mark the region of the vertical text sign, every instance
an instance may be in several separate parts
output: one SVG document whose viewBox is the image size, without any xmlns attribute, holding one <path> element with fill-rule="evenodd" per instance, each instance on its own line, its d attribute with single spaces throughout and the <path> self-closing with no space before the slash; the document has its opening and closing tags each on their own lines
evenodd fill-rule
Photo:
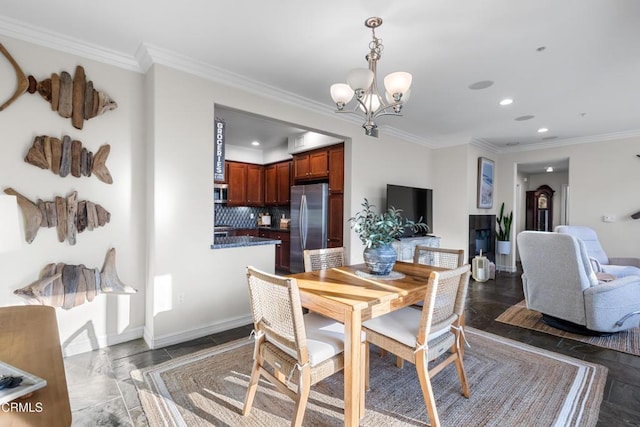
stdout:
<svg viewBox="0 0 640 427">
<path fill-rule="evenodd" d="M 225 179 L 225 123 L 223 120 L 216 118 L 214 122 L 215 124 L 215 132 L 214 165 L 214 180 L 219 181 L 224 181 Z"/>
</svg>

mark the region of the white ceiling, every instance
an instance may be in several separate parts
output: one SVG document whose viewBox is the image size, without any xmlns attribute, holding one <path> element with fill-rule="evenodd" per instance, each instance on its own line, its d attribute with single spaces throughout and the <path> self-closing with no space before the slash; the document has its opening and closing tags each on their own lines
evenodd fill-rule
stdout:
<svg viewBox="0 0 640 427">
<path fill-rule="evenodd" d="M 435 148 L 474 141 L 500 151 L 525 149 L 606 138 L 616 135 L 640 135 L 640 0 L 460 0 L 454 1 L 390 0 L 302 2 L 298 0 L 225 2 L 208 0 L 161 1 L 153 0 L 115 0 L 105 1 L 67 0 L 0 0 L 0 35 L 34 41 L 46 41 L 51 47 L 89 52 L 98 47 L 124 64 L 137 63 L 141 46 L 178 54 L 180 61 L 226 70 L 238 80 L 262 84 L 286 100 L 301 100 L 331 115 L 330 84 L 345 80 L 348 69 L 366 66 L 365 56 L 371 36 L 363 21 L 370 16 L 380 16 L 385 22 L 375 33 L 385 44 L 378 70 L 381 77 L 392 71 L 409 71 L 414 75 L 411 98 L 404 108 L 404 117 L 383 117 L 378 120 L 382 133 L 393 133 Z M 468 89 L 474 82 L 490 80 L 495 84 L 483 90 Z M 512 97 L 516 102 L 504 108 L 497 104 L 504 97 Z M 527 121 L 514 120 L 527 114 L 535 117 Z M 536 133 L 539 127 L 550 128 L 547 134 Z"/>
</svg>

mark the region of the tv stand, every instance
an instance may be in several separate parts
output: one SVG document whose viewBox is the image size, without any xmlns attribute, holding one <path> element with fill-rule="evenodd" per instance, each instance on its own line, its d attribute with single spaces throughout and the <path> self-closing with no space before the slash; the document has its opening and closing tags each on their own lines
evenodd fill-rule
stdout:
<svg viewBox="0 0 640 427">
<path fill-rule="evenodd" d="M 402 238 L 398 241 L 393 242 L 392 245 L 397 253 L 397 261 L 405 261 L 412 262 L 414 257 L 415 247 L 419 245 L 423 246 L 438 247 L 440 246 L 440 237 L 431 235 L 425 236 Z"/>
</svg>

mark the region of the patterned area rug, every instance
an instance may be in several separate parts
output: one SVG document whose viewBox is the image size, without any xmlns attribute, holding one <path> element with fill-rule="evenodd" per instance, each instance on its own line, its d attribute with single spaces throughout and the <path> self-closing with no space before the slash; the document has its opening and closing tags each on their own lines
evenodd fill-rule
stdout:
<svg viewBox="0 0 640 427">
<path fill-rule="evenodd" d="M 614 334 L 608 336 L 598 337 L 585 336 L 560 330 L 552 327 L 543 322 L 541 313 L 527 308 L 524 300 L 519 303 L 511 307 L 495 319 L 500 322 L 547 333 L 557 336 L 582 342 L 635 355 L 640 356 L 640 328 L 634 328 Z"/>
<path fill-rule="evenodd" d="M 543 350 L 468 327 L 466 335 L 471 347 L 465 351 L 465 365 L 471 391 L 470 399 L 462 398 L 455 367 L 450 365 L 432 379 L 441 422 L 445 426 L 596 426 L 607 373 L 605 367 Z M 267 382 L 261 380 L 251 413 L 244 418 L 241 413 L 252 362 L 252 341 L 243 339 L 166 362 L 148 369 L 133 371 L 131 375 L 138 390 L 143 409 L 151 425 L 196 426 L 287 426 L 293 410 L 292 401 Z M 360 426 L 411 426 L 427 425 L 428 417 L 414 366 L 406 362 L 403 369 L 396 368 L 392 354 L 382 358 L 372 351 L 370 388 L 366 396 L 366 414 Z M 343 426 L 343 378 L 341 372 L 313 386 L 304 419 L 304 426 Z"/>
</svg>

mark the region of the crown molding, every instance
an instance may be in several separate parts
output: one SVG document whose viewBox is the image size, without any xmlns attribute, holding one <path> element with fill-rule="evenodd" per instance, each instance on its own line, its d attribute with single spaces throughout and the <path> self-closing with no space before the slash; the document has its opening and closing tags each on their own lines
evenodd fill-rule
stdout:
<svg viewBox="0 0 640 427">
<path fill-rule="evenodd" d="M 19 21 L 0 16 L 0 34 L 9 37 L 42 46 L 114 66 L 131 71 L 137 72 L 141 72 L 138 62 L 133 56 L 128 55 L 74 38 L 63 35 L 57 32 L 47 30 Z"/>
<path fill-rule="evenodd" d="M 503 152 L 500 148 L 493 144 L 483 139 L 478 138 L 474 138 L 470 141 L 470 145 L 477 147 L 492 153 L 493 154 L 499 154 Z"/>
<path fill-rule="evenodd" d="M 627 131 L 581 137 L 556 140 L 514 147 L 508 147 L 508 149 L 503 149 L 499 152 L 506 153 L 523 152 L 530 151 L 563 147 L 566 146 L 609 141 L 630 138 L 640 137 L 640 129 Z"/>
</svg>

